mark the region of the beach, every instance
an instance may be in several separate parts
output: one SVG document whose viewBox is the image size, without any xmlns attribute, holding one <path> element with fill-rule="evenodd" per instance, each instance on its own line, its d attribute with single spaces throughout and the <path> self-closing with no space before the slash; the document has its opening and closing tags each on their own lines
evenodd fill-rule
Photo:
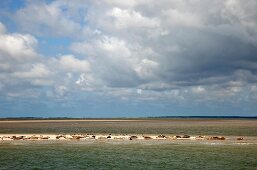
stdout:
<svg viewBox="0 0 257 170">
<path fill-rule="evenodd" d="M 251 145 L 257 147 L 257 136 L 211 136 L 213 135 L 205 136 L 183 135 L 167 135 L 145 134 L 0 134 L 0 145 L 7 144 L 15 145 L 26 144 L 61 144 L 82 144 L 86 145 L 94 143 L 99 144 L 122 144 L 120 143 L 127 144 L 153 144 L 157 145 L 162 144 L 173 144 L 184 145 L 182 144 L 201 145 Z"/>
</svg>

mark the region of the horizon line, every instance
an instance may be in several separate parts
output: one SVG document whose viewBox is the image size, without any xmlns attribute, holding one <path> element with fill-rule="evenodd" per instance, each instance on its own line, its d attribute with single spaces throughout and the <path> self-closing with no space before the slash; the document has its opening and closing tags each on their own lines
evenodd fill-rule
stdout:
<svg viewBox="0 0 257 170">
<path fill-rule="evenodd" d="M 26 120 L 26 119 L 30 120 L 37 119 L 41 120 L 50 119 L 81 119 L 79 120 L 88 119 L 152 119 L 157 118 L 161 119 L 174 118 L 246 118 L 257 119 L 257 116 L 154 116 L 136 117 L 42 117 L 26 116 L 22 116 L 20 117 L 0 117 L 0 120 L 11 119 L 15 119 Z"/>
</svg>

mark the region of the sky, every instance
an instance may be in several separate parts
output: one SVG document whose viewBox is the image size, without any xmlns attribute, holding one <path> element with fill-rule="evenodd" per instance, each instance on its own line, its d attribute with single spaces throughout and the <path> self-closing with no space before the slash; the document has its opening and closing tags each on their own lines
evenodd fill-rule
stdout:
<svg viewBox="0 0 257 170">
<path fill-rule="evenodd" d="M 0 117 L 96 117 L 134 117 L 157 116 L 257 116 L 257 0 L 225 0 L 132 0 L 127 1 L 113 0 L 53 0 L 2 0 L 0 4 Z"/>
</svg>

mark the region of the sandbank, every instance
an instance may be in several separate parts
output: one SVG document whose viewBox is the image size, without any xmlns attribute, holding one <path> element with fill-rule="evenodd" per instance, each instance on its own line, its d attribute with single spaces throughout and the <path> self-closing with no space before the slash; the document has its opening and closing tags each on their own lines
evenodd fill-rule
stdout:
<svg viewBox="0 0 257 170">
<path fill-rule="evenodd" d="M 246 144 L 257 144 L 257 137 L 247 136 L 241 137 L 243 136 L 205 136 L 193 135 L 195 136 L 187 135 L 166 135 L 146 134 L 0 134 L 0 145 L 2 142 L 25 141 L 31 141 L 35 142 L 46 141 L 65 141 L 69 142 L 74 141 L 89 141 L 91 142 L 104 141 L 108 142 L 113 141 L 113 142 L 117 141 L 122 142 L 139 141 L 149 141 L 153 142 L 160 141 L 180 143 L 192 141 L 192 142 L 197 143 L 203 142 L 208 143 L 223 143 Z"/>
</svg>

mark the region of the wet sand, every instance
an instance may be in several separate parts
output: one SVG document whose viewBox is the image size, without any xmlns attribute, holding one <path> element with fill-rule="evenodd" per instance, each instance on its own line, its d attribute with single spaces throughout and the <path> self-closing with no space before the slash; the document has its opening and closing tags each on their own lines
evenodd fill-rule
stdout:
<svg viewBox="0 0 257 170">
<path fill-rule="evenodd" d="M 69 134 L 80 133 L 85 134 L 90 133 L 101 134 L 110 134 L 108 133 L 117 134 L 163 134 L 168 135 L 172 134 L 181 135 L 185 134 L 196 135 L 215 135 L 222 136 L 226 135 L 231 136 L 257 136 L 257 119 L 212 119 L 178 118 L 172 119 L 102 119 L 70 120 L 8 120 L 0 121 L 0 134 L 63 134 L 61 133 Z"/>
</svg>

